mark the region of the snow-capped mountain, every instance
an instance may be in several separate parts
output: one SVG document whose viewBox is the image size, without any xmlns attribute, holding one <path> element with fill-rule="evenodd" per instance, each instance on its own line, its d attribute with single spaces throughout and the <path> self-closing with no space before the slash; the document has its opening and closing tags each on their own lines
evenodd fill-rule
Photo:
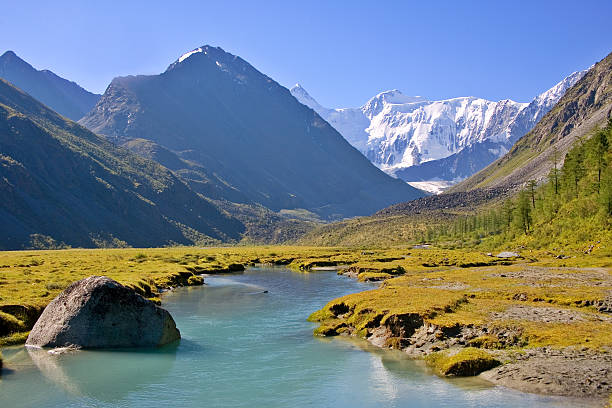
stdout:
<svg viewBox="0 0 612 408">
<path fill-rule="evenodd" d="M 385 91 L 372 98 L 360 108 L 349 108 L 331 109 L 323 107 L 297 83 L 290 91 L 296 99 L 314 110 L 334 127 L 356 148 L 378 167 L 390 174 L 408 181 L 423 181 L 436 180 L 457 181 L 469 176 L 507 152 L 514 142 L 534 127 L 542 116 L 552 108 L 565 92 L 588 71 L 584 70 L 572 74 L 549 90 L 539 95 L 529 103 L 521 103 L 510 100 L 492 101 L 474 97 L 462 97 L 437 101 L 418 96 L 406 96 L 397 90 Z M 432 174 L 436 161 L 448 158 L 475 144 L 480 147 L 467 150 L 461 156 L 461 165 L 448 168 L 443 172 Z M 420 172 L 419 167 L 428 162 L 427 171 Z M 479 156 L 471 158 L 469 152 Z M 487 152 L 483 157 L 483 146 Z"/>
<path fill-rule="evenodd" d="M 161 74 L 120 77 L 113 79 L 98 103 L 79 123 L 117 143 L 147 157 L 159 160 L 181 176 L 193 190 L 207 197 L 237 204 L 236 208 L 245 206 L 266 207 L 276 213 L 284 210 L 305 209 L 329 220 L 370 214 L 389 205 L 421 197 L 422 192 L 384 173 L 357 151 L 331 126 L 317 114 L 296 100 L 288 90 L 238 56 L 229 53 L 220 48 L 205 45 L 183 54 Z"/>
</svg>

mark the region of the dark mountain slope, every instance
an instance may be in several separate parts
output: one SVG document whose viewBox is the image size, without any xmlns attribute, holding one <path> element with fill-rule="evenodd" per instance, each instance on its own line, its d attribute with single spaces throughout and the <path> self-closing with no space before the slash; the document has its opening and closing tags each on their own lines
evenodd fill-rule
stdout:
<svg viewBox="0 0 612 408">
<path fill-rule="evenodd" d="M 546 114 L 531 131 L 519 140 L 507 154 L 468 179 L 454 187 L 450 191 L 467 191 L 483 187 L 506 187 L 519 186 L 531 179 L 541 180 L 547 176 L 555 163 L 560 167 L 566 154 L 576 140 L 588 136 L 595 126 L 604 126 L 612 113 L 612 54 L 610 54 L 592 68 L 573 86 L 568 90 L 551 111 Z"/>
<path fill-rule="evenodd" d="M 48 70 L 37 70 L 20 58 L 12 51 L 8 51 L 0 57 L 0 77 L 8 81 L 64 116 L 75 121 L 81 118 L 94 107 L 100 96 L 87 91 L 75 83 L 62 78 Z"/>
<path fill-rule="evenodd" d="M 160 75 L 115 78 L 96 106 L 81 122 L 94 132 L 102 134 L 119 143 L 132 139 L 148 139 L 175 153 L 181 159 L 188 161 L 190 165 L 175 170 L 188 180 L 193 188 L 208 194 L 212 188 L 201 189 L 209 182 L 224 185 L 217 189 L 225 200 L 261 204 L 273 210 L 304 208 L 327 218 L 337 218 L 372 213 L 391 204 L 416 198 L 421 195 L 419 191 L 384 174 L 353 148 L 326 122 L 313 111 L 297 101 L 289 91 L 255 69 L 245 61 L 218 48 L 205 46 L 181 58 Z M 195 165 L 200 171 L 192 171 Z"/>
<path fill-rule="evenodd" d="M 30 246 L 43 235 L 45 240 L 86 247 L 126 243 L 133 246 L 158 246 L 175 243 L 185 244 L 211 242 L 218 240 L 239 239 L 244 227 L 240 222 L 227 216 L 189 188 L 164 167 L 119 148 L 75 123 L 65 119 L 5 81 L 0 80 L 0 200 L 1 249 L 16 249 Z"/>
<path fill-rule="evenodd" d="M 175 153 L 149 140 L 143 139 L 131 139 L 120 145 L 140 156 L 157 162 L 169 169 L 184 180 L 188 180 L 193 189 L 208 198 L 216 200 L 224 200 L 241 203 L 247 202 L 248 198 L 242 193 L 229 185 L 198 163 L 180 157 Z"/>
</svg>

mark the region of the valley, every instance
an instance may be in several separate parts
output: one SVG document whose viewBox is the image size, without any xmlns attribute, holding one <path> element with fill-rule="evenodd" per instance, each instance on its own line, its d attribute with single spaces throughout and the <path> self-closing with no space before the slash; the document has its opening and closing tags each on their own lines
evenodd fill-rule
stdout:
<svg viewBox="0 0 612 408">
<path fill-rule="evenodd" d="M 362 282 L 382 282 L 380 287 L 334 299 L 309 318 L 320 326 L 313 333 L 318 336 L 354 336 L 366 339 L 375 346 L 401 350 L 414 357 L 423 357 L 440 376 L 482 374 L 491 381 L 529 392 L 585 398 L 596 403 L 611 393 L 607 386 L 592 388 L 597 384 L 610 383 L 606 373 L 598 368 L 607 364 L 612 322 L 609 317 L 612 282 L 610 278 L 610 248 L 598 247 L 587 255 L 580 251 L 567 252 L 567 257 L 561 260 L 549 251 L 527 250 L 508 258 L 470 250 L 415 249 L 411 247 L 384 249 L 323 248 L 278 246 L 260 247 L 76 250 L 0 252 L 0 315 L 4 346 L 23 342 L 27 332 L 44 306 L 71 282 L 93 274 L 109 276 L 163 305 L 178 287 L 204 285 L 218 277 L 244 274 L 245 269 L 278 265 L 300 274 L 325 274 L 324 268 Z M 517 371 L 534 370 L 530 380 L 516 375 Z M 574 367 L 571 379 L 563 374 L 568 363 Z M 496 363 L 480 366 L 482 355 Z M 444 363 L 449 354 L 457 356 L 454 363 Z"/>
<path fill-rule="evenodd" d="M 140 30 L 125 22 L 113 32 L 73 34 L 27 61 L 9 50 L 0 59 L 0 406 L 260 406 L 416 407 L 610 406 L 612 399 L 612 54 L 603 57 L 600 45 L 578 59 L 573 40 L 588 48 L 584 31 L 558 43 L 568 54 L 527 57 L 527 46 L 565 34 L 539 18 L 548 35 L 526 38 L 496 22 L 467 47 L 457 30 L 431 43 L 406 36 L 412 25 L 378 23 L 375 30 L 331 31 L 313 36 L 329 13 L 316 8 L 312 23 L 268 7 L 255 11 L 257 26 L 233 13 L 231 37 L 260 37 L 275 28 L 274 41 L 300 28 L 298 45 L 267 40 L 222 43 L 241 55 L 201 42 L 212 33 L 185 42 L 178 38 L 210 26 L 222 31 L 213 8 L 192 4 L 198 20 L 190 26 L 166 11 L 155 27 L 143 13 Z M 330 34 L 359 40 L 350 53 L 329 40 Z M 322 105 L 300 85 L 284 87 L 300 76 L 313 83 Z M 410 96 L 390 87 L 396 82 L 417 93 L 429 86 L 436 97 Z M 135 32 L 156 38 L 128 49 L 122 46 Z M 413 32 L 414 38 L 438 35 L 434 24 Z M 385 42 L 404 45 L 403 54 L 385 48 Z M 102 43 L 107 56 L 89 64 Z M 403 12 L 420 25 L 416 6 Z M 128 6 L 105 17 L 109 25 Z M 79 78 L 92 92 L 62 76 Z M 452 15 L 451 21 L 469 21 L 468 16 Z M 349 22 L 352 9 L 343 10 L 342 18 Z M 504 47 L 517 40 L 514 55 Z M 440 60 L 446 42 L 454 47 Z M 427 42 L 418 59 L 411 53 Z M 70 53 L 84 54 L 77 63 Z"/>
</svg>

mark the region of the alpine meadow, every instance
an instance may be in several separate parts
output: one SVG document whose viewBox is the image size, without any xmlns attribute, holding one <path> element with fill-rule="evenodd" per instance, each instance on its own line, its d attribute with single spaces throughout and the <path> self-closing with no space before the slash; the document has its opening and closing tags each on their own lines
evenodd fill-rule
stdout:
<svg viewBox="0 0 612 408">
<path fill-rule="evenodd" d="M 276 1 L 225 3 L 187 1 L 174 4 L 143 2 L 86 4 L 70 0 L 57 3 L 13 4 L 0 19 L 4 48 L 0 54 L 0 407 L 134 407 L 165 406 L 188 407 L 524 407 L 612 407 L 612 95 L 611 4 L 602 1 L 495 4 L 489 2 L 432 4 L 391 1 L 383 5 L 353 2 L 293 4 Z"/>
</svg>

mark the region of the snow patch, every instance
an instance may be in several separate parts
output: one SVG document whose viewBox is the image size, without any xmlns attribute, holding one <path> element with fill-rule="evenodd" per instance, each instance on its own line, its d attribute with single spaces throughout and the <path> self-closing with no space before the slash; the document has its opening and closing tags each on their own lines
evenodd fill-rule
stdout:
<svg viewBox="0 0 612 408">
<path fill-rule="evenodd" d="M 179 57 L 178 61 L 179 63 L 184 61 L 184 60 L 188 58 L 192 55 L 196 53 L 200 53 L 204 51 L 201 47 L 186 53 Z"/>
<path fill-rule="evenodd" d="M 442 180 L 440 181 L 416 181 L 406 182 L 411 186 L 429 193 L 436 194 L 440 194 L 444 191 L 456 183 L 452 181 L 446 181 Z"/>
</svg>

